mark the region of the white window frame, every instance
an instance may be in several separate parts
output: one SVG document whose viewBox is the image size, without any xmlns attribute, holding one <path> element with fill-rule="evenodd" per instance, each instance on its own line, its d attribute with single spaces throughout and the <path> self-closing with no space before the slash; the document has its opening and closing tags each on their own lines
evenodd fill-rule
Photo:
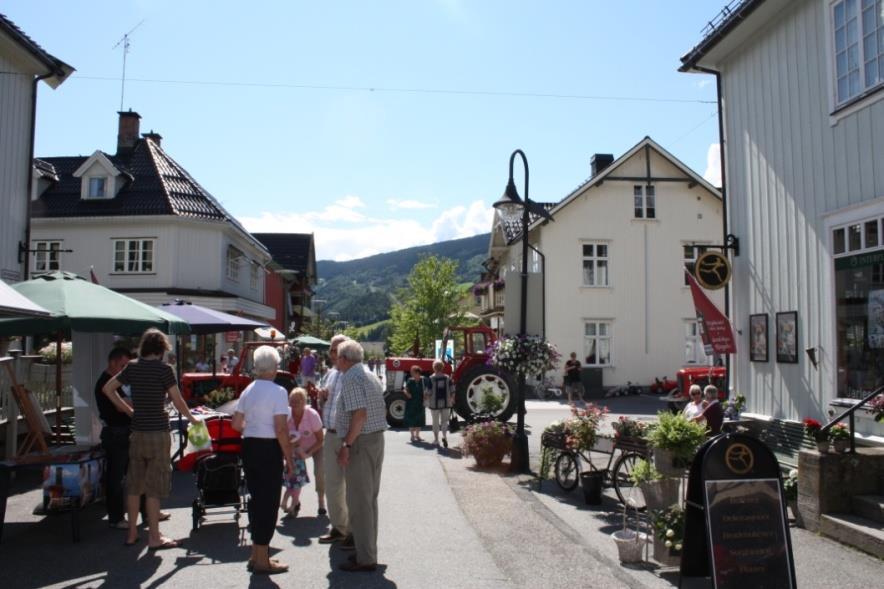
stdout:
<svg viewBox="0 0 884 589">
<path fill-rule="evenodd" d="M 62 242 L 59 240 L 39 240 L 33 242 L 33 254 L 34 258 L 32 268 L 32 275 L 43 274 L 61 270 L 61 248 Z"/>
<path fill-rule="evenodd" d="M 91 176 L 86 179 L 87 184 L 86 189 L 86 196 L 90 199 L 106 199 L 108 194 L 109 180 L 107 176 Z M 97 189 L 100 185 L 100 194 Z"/>
<path fill-rule="evenodd" d="M 633 185 L 633 200 L 634 218 L 639 219 L 656 220 L 656 192 L 655 185 Z"/>
<path fill-rule="evenodd" d="M 874 251 L 882 249 L 884 242 L 882 231 L 884 227 L 884 216 L 879 214 L 867 216 L 845 223 L 834 225 L 829 229 L 829 237 L 831 241 L 833 258 L 839 258 L 853 255 L 867 251 Z M 873 234 L 877 237 L 873 240 L 869 237 Z M 858 241 L 852 240 L 853 236 L 858 237 Z M 841 247 L 841 251 L 836 250 Z M 854 231 L 858 230 L 858 234 Z"/>
<path fill-rule="evenodd" d="M 259 264 L 253 261 L 250 265 L 250 286 L 251 290 L 258 290 L 259 274 Z"/>
<path fill-rule="evenodd" d="M 239 270 L 240 264 L 244 256 L 243 252 L 233 245 L 228 245 L 226 257 L 226 277 L 233 282 L 239 282 Z"/>
<path fill-rule="evenodd" d="M 581 254 L 581 260 L 580 269 L 582 286 L 589 288 L 609 288 L 611 285 L 610 243 L 606 241 L 596 241 L 588 240 L 580 242 Z M 586 262 L 591 262 L 593 270 L 593 283 L 587 283 L 586 266 Z M 603 284 L 599 279 L 599 274 L 600 262 L 604 262 L 605 271 Z M 586 255 L 586 246 L 592 246 L 592 255 Z M 605 247 L 605 255 L 599 255 L 599 247 Z"/>
<path fill-rule="evenodd" d="M 614 365 L 613 360 L 613 336 L 612 331 L 613 325 L 613 321 L 609 319 L 583 319 L 583 346 L 585 366 L 592 367 L 610 367 Z M 598 351 L 601 347 L 602 340 L 607 343 L 608 358 L 606 363 L 599 362 L 598 355 Z M 589 355 L 590 346 L 590 342 L 595 342 L 596 356 L 595 362 L 591 363 L 587 359 Z M 595 334 L 591 335 L 587 334 L 589 324 L 594 324 L 595 328 Z M 600 334 L 599 326 L 605 326 L 605 334 Z"/>
<path fill-rule="evenodd" d="M 112 274 L 156 274 L 156 238 L 132 237 L 112 238 Z M 131 258 L 134 251 L 134 259 Z M 121 249 L 118 245 L 123 244 Z M 122 267 L 117 265 L 122 263 Z M 121 258 L 118 254 L 122 254 Z"/>
<path fill-rule="evenodd" d="M 702 338 L 702 326 L 699 320 L 694 318 L 684 320 L 685 346 L 685 355 L 684 360 L 686 364 L 695 365 L 713 365 L 714 360 L 713 356 L 706 354 Z M 689 348 L 693 353 L 688 353 Z"/>
<path fill-rule="evenodd" d="M 879 31 L 884 29 L 884 22 L 875 19 L 874 30 L 867 31 L 868 22 L 863 18 L 867 13 L 880 15 L 884 9 L 884 3 L 880 0 L 832 0 L 829 6 L 830 50 L 833 105 L 837 110 L 883 88 L 884 86 L 884 47 L 878 45 L 876 55 L 867 58 L 866 45 L 869 39 L 880 35 Z M 869 83 L 866 65 L 874 59 L 877 70 L 877 81 Z M 856 37 L 853 43 L 849 43 L 847 35 L 851 21 L 856 25 Z M 836 22 L 836 13 L 840 6 L 845 11 L 844 20 L 840 28 Z M 856 73 L 857 88 L 853 93 L 850 89 L 850 73 Z M 856 45 L 856 60 L 853 69 L 849 58 L 850 48 Z M 839 91 L 839 84 L 843 78 L 847 93 L 843 97 Z M 843 49 L 839 51 L 839 34 L 842 30 L 844 36 Z M 843 64 L 845 75 L 839 76 L 839 63 Z M 854 12 L 847 14 L 848 4 L 852 4 Z"/>
<path fill-rule="evenodd" d="M 700 255 L 709 250 L 709 245 L 700 243 L 683 243 L 682 264 L 682 271 L 684 284 L 685 288 L 689 286 L 687 274 L 683 270 L 688 264 L 695 264 Z M 687 257 L 686 252 L 687 248 L 692 248 L 692 257 Z"/>
</svg>

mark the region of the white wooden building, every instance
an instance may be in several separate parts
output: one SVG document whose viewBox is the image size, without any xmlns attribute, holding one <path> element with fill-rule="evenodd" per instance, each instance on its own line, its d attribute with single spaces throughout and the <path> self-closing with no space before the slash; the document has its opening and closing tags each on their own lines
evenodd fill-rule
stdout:
<svg viewBox="0 0 884 589">
<path fill-rule="evenodd" d="M 55 89 L 74 71 L 72 67 L 49 54 L 0 13 L 0 114 L 0 223 L 0 281 L 15 282 L 25 278 L 23 255 L 20 261 L 19 246 L 27 244 L 29 190 L 31 174 L 30 162 L 33 155 L 33 135 L 36 112 L 36 94 L 40 80 Z"/>
<path fill-rule="evenodd" d="M 712 24 L 700 44 L 682 58 L 682 71 L 719 71 L 722 91 L 729 231 L 740 239 L 741 254 L 733 259 L 731 321 L 741 333 L 733 365 L 733 387 L 747 396 L 749 410 L 762 415 L 796 420 L 806 416 L 822 419 L 834 398 L 860 396 L 884 383 L 884 196 L 884 8 L 873 0 L 744 0 Z M 750 315 L 768 314 L 770 360 L 752 361 L 748 353 Z M 779 342 L 797 351 L 797 363 L 777 361 L 777 313 L 797 312 L 797 340 Z"/>
<path fill-rule="evenodd" d="M 153 133 L 139 134 L 139 114 L 129 111 L 120 113 L 117 153 L 111 155 L 97 150 L 89 156 L 43 158 L 34 161 L 38 179 L 33 193 L 30 266 L 31 275 L 60 270 L 88 277 L 91 270 L 101 284 L 153 306 L 179 299 L 258 320 L 269 321 L 276 318 L 276 310 L 265 303 L 265 267 L 272 257 L 264 245 L 251 235 L 188 172 L 162 149 L 160 135 Z M 189 349 L 204 354 L 204 342 L 191 338 Z M 224 351 L 229 345 L 219 337 L 215 349 Z"/>
<path fill-rule="evenodd" d="M 604 386 L 633 382 L 644 386 L 665 375 L 672 377 L 685 364 L 707 364 L 712 360 L 704 354 L 693 303 L 683 270 L 707 246 L 722 243 L 721 199 L 717 189 L 647 136 L 618 159 L 599 153 L 593 159 L 593 176 L 558 203 L 544 203 L 554 222 L 532 221 L 528 242 L 539 251 L 529 253 L 529 333 L 543 333 L 565 356 L 574 351 L 585 366 L 602 368 Z M 488 253 L 496 280 L 486 280 L 488 291 L 480 297 L 492 308 L 504 289 L 506 332 L 518 332 L 521 240 L 520 227 L 496 216 Z M 721 307 L 723 300 L 720 292 L 710 297 Z"/>
</svg>

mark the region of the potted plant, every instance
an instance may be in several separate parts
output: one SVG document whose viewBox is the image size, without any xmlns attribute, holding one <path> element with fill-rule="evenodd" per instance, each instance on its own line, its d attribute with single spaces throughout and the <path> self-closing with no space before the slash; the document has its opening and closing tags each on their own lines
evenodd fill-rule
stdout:
<svg viewBox="0 0 884 589">
<path fill-rule="evenodd" d="M 651 520 L 654 531 L 654 559 L 666 566 L 676 566 L 680 565 L 684 534 L 684 511 L 678 504 L 666 509 L 651 512 Z"/>
<path fill-rule="evenodd" d="M 667 412 L 659 412 L 658 417 L 658 423 L 651 427 L 647 437 L 650 444 L 654 449 L 655 466 L 665 476 L 680 476 L 688 465 L 699 447 L 706 439 L 706 429 L 704 425 L 689 419 L 680 413 L 674 414 Z"/>
<path fill-rule="evenodd" d="M 206 394 L 202 399 L 202 403 L 209 408 L 216 409 L 229 402 L 235 398 L 235 390 L 231 387 L 220 387 L 222 388 L 215 389 Z"/>
<path fill-rule="evenodd" d="M 597 439 L 598 427 L 603 417 L 607 412 L 607 408 L 588 403 L 583 410 L 573 405 L 571 407 L 572 416 L 564 422 L 565 438 L 566 447 L 577 451 L 588 452 L 593 448 Z M 601 492 L 603 487 L 605 472 L 598 469 L 580 473 L 580 481 L 586 503 L 592 505 L 601 504 Z"/>
<path fill-rule="evenodd" d="M 467 426 L 463 435 L 463 450 L 465 455 L 474 457 L 479 468 L 486 468 L 499 465 L 504 456 L 510 453 L 512 445 L 512 433 L 507 424 L 496 421 L 485 421 Z"/>
<path fill-rule="evenodd" d="M 612 427 L 614 431 L 614 437 L 621 443 L 625 442 L 632 444 L 646 444 L 645 437 L 648 431 L 648 423 L 630 418 L 626 416 L 620 416 L 618 420 L 612 423 Z"/>
<path fill-rule="evenodd" d="M 783 489 L 785 498 L 788 506 L 796 522 L 796 525 L 800 525 L 800 516 L 797 505 L 798 495 L 798 470 L 793 468 L 783 480 Z"/>
<path fill-rule="evenodd" d="M 745 407 L 746 403 L 746 399 L 744 395 L 738 393 L 734 398 L 727 401 L 725 405 L 725 417 L 729 419 L 739 419 L 740 415 Z"/>
<path fill-rule="evenodd" d="M 487 351 L 488 357 L 488 364 L 507 371 L 515 375 L 532 375 L 541 374 L 555 369 L 558 364 L 560 355 L 554 345 L 539 336 L 513 336 L 511 337 L 503 337 L 492 344 Z"/>
<path fill-rule="evenodd" d="M 639 460 L 635 464 L 630 475 L 632 482 L 640 488 L 647 508 L 651 510 L 660 510 L 669 507 L 678 501 L 679 480 L 675 478 L 665 477 L 647 460 Z"/>
<path fill-rule="evenodd" d="M 621 563 L 637 563 L 642 561 L 642 552 L 648 541 L 647 534 L 639 532 L 639 522 L 638 511 L 636 508 L 636 529 L 629 529 L 628 524 L 628 511 L 629 505 L 624 505 L 623 518 L 623 525 L 622 529 L 612 533 L 612 537 L 618 549 L 619 559 Z"/>
<path fill-rule="evenodd" d="M 803 420 L 804 430 L 805 434 L 810 437 L 816 442 L 817 448 L 820 453 L 827 453 L 829 448 L 829 435 L 821 431 L 822 425 L 820 422 L 812 418 L 806 418 Z"/>
<path fill-rule="evenodd" d="M 833 448 L 837 453 L 843 453 L 849 448 L 850 432 L 847 426 L 842 423 L 838 423 L 833 425 L 829 431 L 829 439 L 831 440 Z"/>
</svg>

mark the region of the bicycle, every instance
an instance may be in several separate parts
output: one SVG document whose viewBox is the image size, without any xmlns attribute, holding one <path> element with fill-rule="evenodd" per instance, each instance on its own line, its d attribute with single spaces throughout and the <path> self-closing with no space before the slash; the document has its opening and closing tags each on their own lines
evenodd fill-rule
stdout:
<svg viewBox="0 0 884 589">
<path fill-rule="evenodd" d="M 579 474 L 585 470 L 603 472 L 605 485 L 613 487 L 619 502 L 642 511 L 645 509 L 645 501 L 641 492 L 631 479 L 631 474 L 639 460 L 647 460 L 650 454 L 647 445 L 641 441 L 614 438 L 611 453 L 595 448 L 589 451 L 578 450 L 568 447 L 562 434 L 544 433 L 541 444 L 556 451 L 554 473 L 556 482 L 563 491 L 570 492 L 579 484 Z M 591 456 L 592 451 L 610 455 L 604 469 L 596 468 Z M 582 468 L 584 462 L 588 465 L 588 469 Z"/>
</svg>

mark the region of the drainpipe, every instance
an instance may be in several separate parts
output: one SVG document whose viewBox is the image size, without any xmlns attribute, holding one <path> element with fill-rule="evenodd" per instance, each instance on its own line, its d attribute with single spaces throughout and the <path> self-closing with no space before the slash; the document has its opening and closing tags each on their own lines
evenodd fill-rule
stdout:
<svg viewBox="0 0 884 589">
<path fill-rule="evenodd" d="M 721 72 L 693 64 L 692 69 L 715 76 L 716 80 L 718 125 L 719 141 L 721 186 L 720 190 L 722 202 L 722 243 L 727 245 L 727 238 L 729 234 L 725 153 L 725 138 L 723 116 L 723 97 Z M 727 394 L 730 395 L 730 385 L 732 381 L 730 353 L 724 357 L 727 372 L 725 386 Z M 725 285 L 724 294 L 725 315 L 730 319 L 731 314 L 730 305 L 730 283 Z"/>
<path fill-rule="evenodd" d="M 36 111 L 37 105 L 37 90 L 39 82 L 52 76 L 54 72 L 47 72 L 46 74 L 36 77 L 33 81 L 31 103 L 31 112 L 29 146 L 27 165 L 27 189 L 25 197 L 27 201 L 26 217 L 25 238 L 24 246 L 26 250 L 31 250 L 31 196 L 33 188 L 33 164 L 35 144 Z M 23 280 L 28 280 L 29 276 L 29 254 L 26 252 L 24 257 Z"/>
</svg>

